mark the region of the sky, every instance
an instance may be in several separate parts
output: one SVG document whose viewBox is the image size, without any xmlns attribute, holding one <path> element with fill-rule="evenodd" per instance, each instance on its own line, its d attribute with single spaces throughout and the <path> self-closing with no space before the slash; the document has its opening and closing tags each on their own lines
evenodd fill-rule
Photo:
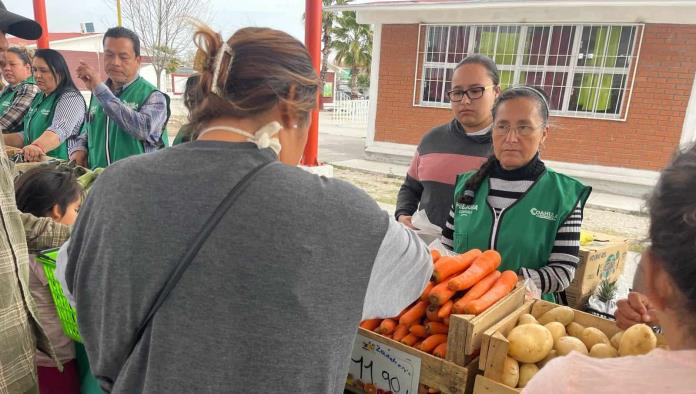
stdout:
<svg viewBox="0 0 696 394">
<path fill-rule="evenodd" d="M 223 37 L 227 38 L 237 29 L 248 26 L 265 27 L 270 27 L 285 31 L 302 41 L 304 37 L 304 27 L 302 18 L 304 13 L 305 0 L 200 0 L 201 4 L 207 3 L 211 17 L 207 22 L 216 30 L 222 33 Z M 44 0 L 46 4 L 49 32 L 80 32 L 80 23 L 87 22 L 94 22 L 96 32 L 103 32 L 109 27 L 116 25 L 115 0 Z M 9 11 L 33 18 L 33 11 L 32 0 L 2 0 Z M 136 0 L 121 0 L 125 1 L 138 1 Z"/>
</svg>

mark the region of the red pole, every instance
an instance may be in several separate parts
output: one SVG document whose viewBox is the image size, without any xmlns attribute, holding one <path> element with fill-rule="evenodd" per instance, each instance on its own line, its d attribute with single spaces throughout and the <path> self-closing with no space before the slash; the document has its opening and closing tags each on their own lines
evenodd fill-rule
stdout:
<svg viewBox="0 0 696 394">
<path fill-rule="evenodd" d="M 321 65 L 321 42 L 322 20 L 322 0 L 306 0 L 305 23 L 305 44 L 312 60 L 313 65 L 318 75 Z M 317 166 L 319 116 L 318 109 L 312 112 L 308 138 L 304 153 L 302 160 L 302 164 L 306 166 Z M 319 97 L 322 87 L 317 91 L 317 106 L 319 102 Z"/>
<path fill-rule="evenodd" d="M 41 37 L 37 41 L 37 47 L 41 49 L 49 48 L 48 32 L 46 7 L 45 6 L 45 0 L 33 0 L 33 4 L 34 10 L 35 21 L 41 25 L 42 29 L 42 33 Z"/>
</svg>

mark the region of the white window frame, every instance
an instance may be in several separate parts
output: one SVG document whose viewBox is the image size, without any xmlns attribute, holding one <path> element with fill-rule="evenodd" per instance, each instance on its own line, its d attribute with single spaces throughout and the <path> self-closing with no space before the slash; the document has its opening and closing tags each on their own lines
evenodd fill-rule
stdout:
<svg viewBox="0 0 696 394">
<path fill-rule="evenodd" d="M 516 53 L 516 65 L 498 65 L 499 71 L 513 71 L 513 85 L 518 81 L 521 72 L 542 72 L 543 81 L 547 72 L 565 73 L 564 95 L 561 104 L 562 110 L 551 110 L 552 116 L 580 118 L 603 119 L 621 121 L 626 121 L 628 115 L 635 82 L 645 28 L 644 24 L 636 23 L 558 24 L 459 24 L 419 24 L 418 44 L 416 55 L 416 68 L 414 78 L 413 107 L 449 108 L 450 104 L 444 101 L 446 92 L 444 91 L 447 84 L 447 71 L 453 69 L 457 64 L 447 62 L 449 55 L 449 43 L 451 28 L 468 27 L 468 41 L 466 54 L 474 54 L 476 29 L 486 27 L 497 27 L 500 34 L 500 27 L 519 27 L 518 47 Z M 628 26 L 636 28 L 636 36 L 632 43 L 630 62 L 627 67 L 578 66 L 581 39 L 585 28 L 616 27 Z M 571 111 L 569 107 L 575 76 L 582 73 L 587 74 L 620 75 L 631 76 L 624 86 L 622 98 L 618 104 L 619 114 L 584 111 Z M 523 65 L 524 51 L 529 27 L 569 27 L 575 27 L 568 65 L 560 66 L 540 65 Z M 446 28 L 446 40 L 444 48 L 444 62 L 427 62 L 427 47 L 432 27 Z M 426 85 L 426 71 L 429 67 L 444 70 L 441 96 L 443 101 L 424 101 Z M 544 56 L 548 58 L 551 42 L 549 38 Z M 421 35 L 425 31 L 425 40 L 421 43 Z M 549 37 L 553 33 L 550 28 Z M 607 44 L 605 51 L 609 49 Z"/>
</svg>

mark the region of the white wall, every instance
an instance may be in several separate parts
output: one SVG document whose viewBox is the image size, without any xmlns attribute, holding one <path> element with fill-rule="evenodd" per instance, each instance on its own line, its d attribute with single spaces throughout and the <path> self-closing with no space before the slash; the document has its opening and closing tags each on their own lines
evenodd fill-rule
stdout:
<svg viewBox="0 0 696 394">
<path fill-rule="evenodd" d="M 99 34 L 97 35 L 89 36 L 72 39 L 51 42 L 50 45 L 51 49 L 60 50 L 84 51 L 91 52 L 97 52 L 95 51 L 103 52 L 102 47 L 102 42 L 103 34 Z"/>
</svg>

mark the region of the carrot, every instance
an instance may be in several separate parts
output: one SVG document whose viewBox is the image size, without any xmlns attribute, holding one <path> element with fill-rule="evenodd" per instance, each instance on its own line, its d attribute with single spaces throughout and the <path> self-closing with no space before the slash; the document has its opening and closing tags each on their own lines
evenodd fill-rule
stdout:
<svg viewBox="0 0 696 394">
<path fill-rule="evenodd" d="M 431 305 L 433 304 L 429 305 L 426 311 L 426 319 L 429 321 L 438 321 L 440 320 L 438 316 L 437 315 L 439 308 L 437 305 Z"/>
<path fill-rule="evenodd" d="M 449 325 L 450 321 L 450 316 L 446 316 L 448 317 L 444 318 L 442 322 L 447 325 Z"/>
<path fill-rule="evenodd" d="M 447 343 L 447 335 L 443 334 L 436 334 L 428 337 L 424 339 L 419 348 L 421 350 L 428 353 L 432 352 L 437 346 L 443 343 Z"/>
<path fill-rule="evenodd" d="M 422 293 L 420 297 L 420 300 L 423 301 L 428 301 L 428 297 L 430 292 L 433 288 L 435 286 L 434 282 L 430 281 L 429 281 Z"/>
<path fill-rule="evenodd" d="M 380 324 L 374 331 L 379 334 L 385 335 L 389 335 L 393 333 L 397 325 L 397 324 L 394 320 L 390 319 L 384 319 Z"/>
<path fill-rule="evenodd" d="M 465 253 L 454 256 L 449 256 L 441 257 L 435 264 L 432 277 L 435 282 L 439 283 L 451 276 L 458 274 L 467 269 L 482 252 L 478 249 L 473 249 Z"/>
<path fill-rule="evenodd" d="M 441 306 L 437 313 L 438 318 L 442 319 L 446 317 L 451 314 L 452 309 L 453 305 L 454 304 L 452 300 L 448 300 L 442 307 Z"/>
<path fill-rule="evenodd" d="M 414 335 L 420 338 L 422 338 L 426 337 L 426 330 L 425 326 L 416 324 L 409 326 L 409 330 L 410 334 Z"/>
<path fill-rule="evenodd" d="M 395 330 L 393 334 L 393 339 L 398 342 L 399 341 L 409 334 L 409 327 L 405 325 L 398 325 Z"/>
<path fill-rule="evenodd" d="M 448 288 L 449 279 L 434 286 L 429 295 L 430 304 L 440 306 L 445 304 L 456 292 L 455 290 L 452 290 Z"/>
<path fill-rule="evenodd" d="M 372 331 L 380 325 L 381 321 L 381 319 L 369 319 L 371 320 L 366 320 L 360 323 L 360 327 L 367 330 Z"/>
<path fill-rule="evenodd" d="M 425 324 L 426 332 L 428 335 L 441 334 L 447 334 L 449 329 L 449 328 L 446 324 L 438 322 L 429 322 Z"/>
<path fill-rule="evenodd" d="M 412 324 L 417 321 L 425 315 L 426 309 L 429 304 L 425 301 L 419 301 L 407 311 L 403 314 L 399 320 L 399 324 L 410 326 Z"/>
<path fill-rule="evenodd" d="M 503 272 L 494 285 L 484 294 L 479 298 L 468 303 L 464 307 L 464 312 L 468 314 L 478 314 L 484 311 L 496 302 L 511 292 L 517 284 L 518 280 L 517 274 L 513 271 L 507 271 Z"/>
<path fill-rule="evenodd" d="M 432 257 L 433 263 L 435 263 L 442 257 L 440 252 L 437 250 L 434 249 L 430 251 Z"/>
<path fill-rule="evenodd" d="M 417 342 L 419 338 L 412 334 L 409 334 L 402 338 L 400 342 L 408 346 L 412 346 Z"/>
<path fill-rule="evenodd" d="M 456 302 L 453 307 L 453 311 L 458 314 L 463 312 L 463 307 L 469 302 L 479 298 L 484 294 L 494 285 L 497 280 L 502 274 L 497 270 L 492 272 L 487 276 L 467 291 L 467 293 Z"/>
<path fill-rule="evenodd" d="M 433 355 L 440 358 L 444 358 L 446 357 L 447 347 L 447 342 L 444 342 L 439 345 L 433 350 Z"/>
<path fill-rule="evenodd" d="M 487 275 L 496 270 L 501 263 L 501 256 L 497 251 L 491 250 L 487 250 L 480 255 L 466 271 L 448 281 L 448 286 L 450 290 L 455 291 L 465 290 L 473 286 L 487 276 Z"/>
<path fill-rule="evenodd" d="M 418 348 L 416 349 L 420 348 L 420 347 L 422 343 L 422 341 L 418 341 L 411 347 Z"/>
</svg>

